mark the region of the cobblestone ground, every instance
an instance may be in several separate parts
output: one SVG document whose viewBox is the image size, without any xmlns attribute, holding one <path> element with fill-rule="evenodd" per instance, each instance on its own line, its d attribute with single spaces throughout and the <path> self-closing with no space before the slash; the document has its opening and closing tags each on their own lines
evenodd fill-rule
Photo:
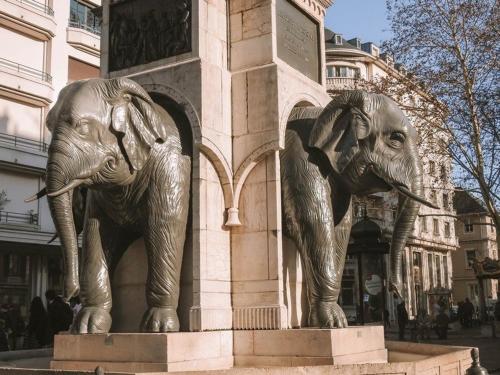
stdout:
<svg viewBox="0 0 500 375">
<path fill-rule="evenodd" d="M 450 331 L 446 340 L 438 340 L 435 332 L 431 331 L 431 336 L 429 340 L 419 340 L 418 342 L 441 345 L 463 346 L 470 347 L 478 347 L 480 352 L 480 359 L 481 365 L 487 369 L 490 375 L 500 375 L 500 332 L 497 332 L 497 338 L 487 337 L 482 337 L 480 328 L 470 328 L 468 329 L 463 329 L 454 332 Z M 393 329 L 389 329 L 386 333 L 386 339 L 398 341 L 398 333 Z M 410 335 L 407 331 L 405 337 L 407 340 Z"/>
</svg>

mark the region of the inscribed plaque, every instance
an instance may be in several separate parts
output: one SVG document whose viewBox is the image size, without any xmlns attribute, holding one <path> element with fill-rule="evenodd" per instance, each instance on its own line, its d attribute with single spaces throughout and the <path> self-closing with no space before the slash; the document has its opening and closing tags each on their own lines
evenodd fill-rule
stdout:
<svg viewBox="0 0 500 375">
<path fill-rule="evenodd" d="M 287 0 L 277 0 L 276 4 L 277 30 L 277 53 L 279 58 L 311 79 L 318 82 L 320 81 L 319 39 L 319 25 L 296 6 L 291 3 Z"/>
<path fill-rule="evenodd" d="M 191 51 L 191 0 L 115 0 L 110 7 L 109 46 L 109 70 L 113 71 L 162 59 Z"/>
</svg>

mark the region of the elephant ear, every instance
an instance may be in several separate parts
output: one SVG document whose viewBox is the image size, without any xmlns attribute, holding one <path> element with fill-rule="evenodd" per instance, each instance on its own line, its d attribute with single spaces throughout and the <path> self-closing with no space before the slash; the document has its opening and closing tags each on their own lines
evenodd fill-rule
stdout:
<svg viewBox="0 0 500 375">
<path fill-rule="evenodd" d="M 137 170 L 141 170 L 145 164 L 156 141 L 164 141 L 166 138 L 165 127 L 163 126 L 161 117 L 155 108 L 155 104 L 144 89 L 138 84 L 131 80 L 124 78 L 110 80 L 113 94 L 111 101 L 113 105 L 111 119 L 111 127 L 117 132 L 121 148 L 130 164 L 132 169 Z"/>
<path fill-rule="evenodd" d="M 369 94 L 361 91 L 348 91 L 333 99 L 320 114 L 314 124 L 309 139 L 309 146 L 321 150 L 327 157 L 335 171 L 339 174 L 343 172 L 346 167 L 359 150 L 359 146 L 358 141 L 366 138 L 370 133 L 369 99 Z"/>
</svg>

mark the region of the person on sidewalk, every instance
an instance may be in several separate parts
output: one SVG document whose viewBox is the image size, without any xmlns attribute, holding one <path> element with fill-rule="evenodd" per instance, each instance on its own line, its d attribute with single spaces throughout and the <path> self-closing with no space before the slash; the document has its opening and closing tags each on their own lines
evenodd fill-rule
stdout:
<svg viewBox="0 0 500 375">
<path fill-rule="evenodd" d="M 467 329 L 472 327 L 472 321 L 475 309 L 474 306 L 469 299 L 470 298 L 466 298 L 464 303 L 463 305 L 463 309 L 464 325 Z"/>
<path fill-rule="evenodd" d="M 500 321 L 500 291 L 498 291 L 497 294 L 497 301 L 495 305 L 494 314 L 496 320 L 499 321 Z"/>
<path fill-rule="evenodd" d="M 417 316 L 417 338 L 420 340 L 429 340 L 430 338 L 430 332 L 432 323 L 430 318 L 426 310 L 421 308 Z"/>
<path fill-rule="evenodd" d="M 449 319 L 448 315 L 445 313 L 444 309 L 441 309 L 440 313 L 437 315 L 436 320 L 436 331 L 438 338 L 438 339 L 443 340 L 447 339 L 447 338 Z"/>
<path fill-rule="evenodd" d="M 30 313 L 28 326 L 24 342 L 24 349 L 35 349 L 45 347 L 49 342 L 49 328 L 48 315 L 41 298 L 37 296 L 33 298 L 30 308 Z"/>
<path fill-rule="evenodd" d="M 402 300 L 401 301 L 397 306 L 397 316 L 399 332 L 399 341 L 400 339 L 402 341 L 406 339 L 404 338 L 406 326 L 408 323 L 408 314 L 405 306 L 405 302 L 406 301 Z"/>
</svg>

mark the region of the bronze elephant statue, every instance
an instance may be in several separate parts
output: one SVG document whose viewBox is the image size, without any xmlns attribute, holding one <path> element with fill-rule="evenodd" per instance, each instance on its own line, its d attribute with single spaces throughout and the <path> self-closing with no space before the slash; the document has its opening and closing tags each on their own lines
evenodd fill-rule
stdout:
<svg viewBox="0 0 500 375">
<path fill-rule="evenodd" d="M 395 102 L 384 96 L 358 91 L 348 91 L 333 99 L 325 108 L 305 107 L 294 109 L 287 126 L 284 150 L 280 152 L 284 233 L 293 240 L 299 250 L 305 275 L 310 312 L 308 318 L 309 326 L 330 328 L 347 326 L 346 317 L 338 302 L 345 259 L 352 221 L 352 194 L 363 195 L 397 189 L 400 194 L 391 245 L 391 275 L 389 288 L 397 294 L 401 294 L 401 256 L 419 210 L 420 203 L 435 207 L 423 198 L 422 166 L 417 150 L 417 134 Z"/>
<path fill-rule="evenodd" d="M 176 310 L 178 305 L 180 276 L 189 206 L 191 158 L 183 151 L 179 131 L 172 117 L 161 107 L 155 103 L 140 85 L 129 79 L 120 78 L 111 80 L 93 79 L 73 82 L 62 90 L 56 103 L 47 115 L 47 127 L 53 133 L 48 153 L 46 188 L 37 198 L 47 194 L 50 210 L 62 245 L 65 280 L 64 295 L 66 299 L 79 294 L 83 305 L 72 327 L 73 333 L 102 333 L 110 331 L 112 299 L 110 281 L 120 258 L 131 243 L 139 237 L 144 238 L 148 262 L 146 297 L 148 308 L 142 319 L 141 330 L 149 332 L 179 331 L 179 321 Z M 77 233 L 72 208 L 73 193 L 77 187 L 87 187 L 81 263 L 79 271 Z"/>
</svg>

